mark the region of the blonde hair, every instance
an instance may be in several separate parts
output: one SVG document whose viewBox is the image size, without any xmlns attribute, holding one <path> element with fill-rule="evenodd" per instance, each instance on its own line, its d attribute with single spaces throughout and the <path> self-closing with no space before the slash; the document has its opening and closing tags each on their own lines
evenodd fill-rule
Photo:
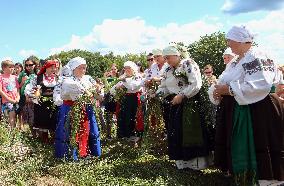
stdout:
<svg viewBox="0 0 284 186">
<path fill-rule="evenodd" d="M 14 65 L 12 61 L 10 60 L 5 60 L 1 62 L 1 67 L 2 69 L 7 67 L 11 65 Z"/>
</svg>

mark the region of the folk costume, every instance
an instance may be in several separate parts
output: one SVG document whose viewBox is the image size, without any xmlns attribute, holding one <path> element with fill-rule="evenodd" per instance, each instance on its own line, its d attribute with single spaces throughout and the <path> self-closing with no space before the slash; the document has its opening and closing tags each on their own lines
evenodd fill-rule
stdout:
<svg viewBox="0 0 284 186">
<path fill-rule="evenodd" d="M 47 142 L 48 138 L 48 132 L 54 133 L 57 121 L 58 108 L 53 102 L 53 90 L 57 83 L 58 77 L 54 74 L 49 75 L 45 73 L 46 69 L 55 65 L 58 69 L 58 62 L 53 60 L 48 60 L 43 66 L 38 74 L 34 78 L 30 80 L 29 84 L 27 84 L 25 90 L 25 94 L 33 101 L 34 105 L 34 118 L 33 129 L 41 132 L 42 141 Z"/>
<path fill-rule="evenodd" d="M 130 67 L 133 72 L 133 76 L 127 77 L 125 73 L 120 77 L 121 81 L 111 88 L 111 94 L 116 97 L 121 94 L 120 98 L 117 99 L 119 106 L 117 112 L 117 123 L 118 127 L 117 130 L 117 134 L 118 138 L 130 138 L 137 139 L 141 134 L 144 130 L 143 117 L 141 100 L 140 99 L 141 93 L 142 77 L 137 74 L 137 68 L 136 64 L 131 61 L 124 62 L 124 67 Z"/>
<path fill-rule="evenodd" d="M 157 95 L 164 97 L 165 106 L 164 117 L 167 128 L 168 154 L 170 160 L 176 160 L 176 162 L 178 169 L 188 168 L 195 169 L 202 169 L 208 166 L 207 156 L 209 155 L 207 134 L 203 119 L 204 117 L 200 110 L 201 101 L 199 91 L 202 85 L 201 73 L 197 64 L 192 59 L 188 58 L 180 61 L 177 67 L 168 66 L 163 73 L 161 84 L 157 92 Z M 176 48 L 171 46 L 164 49 L 163 52 L 164 56 L 173 55 L 180 56 L 180 54 Z M 176 95 L 182 95 L 184 97 L 181 103 L 173 105 L 171 102 Z"/>
<path fill-rule="evenodd" d="M 219 85 L 229 85 L 230 95 L 222 96 L 221 101 L 214 101 L 213 96 L 213 92 L 209 90 L 213 102 L 219 104 L 219 109 L 217 113 L 217 118 L 215 150 L 215 165 L 224 171 L 229 171 L 234 177 L 237 185 L 244 182 L 250 185 L 256 184 L 260 180 L 259 184 L 264 180 L 284 180 L 284 137 L 283 133 L 284 125 L 283 116 L 284 118 L 283 108 L 277 95 L 271 92 L 273 85 L 277 78 L 276 67 L 272 59 L 267 56 L 266 54 L 255 47 L 251 47 L 242 58 L 237 61 L 232 62 L 222 74 L 218 82 Z M 253 42 L 253 36 L 249 30 L 243 26 L 235 26 L 227 33 L 226 38 L 240 43 Z"/>
<path fill-rule="evenodd" d="M 84 74 L 82 78 L 78 78 L 74 76 L 73 71 L 79 66 L 87 63 L 84 59 L 80 57 L 72 58 L 65 67 L 67 72 L 69 67 L 71 76 L 62 78 L 62 83 L 58 85 L 59 89 L 54 96 L 54 100 L 58 96 L 58 92 L 60 92 L 60 96 L 64 103 L 60 106 L 58 124 L 57 122 L 55 137 L 55 154 L 56 158 L 68 158 L 72 157 L 74 160 L 78 160 L 79 157 L 82 158 L 89 156 L 87 155 L 98 156 L 98 158 L 101 154 L 101 149 L 100 134 L 95 115 L 94 109 L 91 103 L 87 102 L 87 103 L 81 101 L 80 99 L 86 91 L 90 91 L 94 87 L 96 82 L 91 77 Z"/>
</svg>

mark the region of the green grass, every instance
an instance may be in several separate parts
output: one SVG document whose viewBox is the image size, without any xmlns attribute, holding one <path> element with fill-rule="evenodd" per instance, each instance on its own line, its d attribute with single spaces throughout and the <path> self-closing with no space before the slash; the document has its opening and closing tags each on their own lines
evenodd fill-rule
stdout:
<svg viewBox="0 0 284 186">
<path fill-rule="evenodd" d="M 117 140 L 109 141 L 102 140 L 103 155 L 99 158 L 82 159 L 78 162 L 55 160 L 53 154 L 53 147 L 49 145 L 44 145 L 29 136 L 29 132 L 9 132 L 7 128 L 0 124 L 0 185 L 190 185 L 197 186 L 202 185 L 209 186 L 214 185 L 219 186 L 226 185 L 230 185 L 230 180 L 216 169 L 207 169 L 203 171 L 177 170 L 173 161 L 168 161 L 165 152 L 165 143 L 152 144 L 150 149 L 145 150 L 141 150 L 141 148 L 134 148 L 133 144 L 126 142 Z"/>
</svg>

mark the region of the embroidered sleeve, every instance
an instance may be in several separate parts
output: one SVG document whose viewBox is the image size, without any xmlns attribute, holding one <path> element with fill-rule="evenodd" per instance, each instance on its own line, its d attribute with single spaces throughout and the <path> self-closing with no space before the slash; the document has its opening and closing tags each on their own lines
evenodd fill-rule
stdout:
<svg viewBox="0 0 284 186">
<path fill-rule="evenodd" d="M 63 101 L 61 97 L 61 96 L 62 80 L 59 80 L 54 88 L 53 93 L 53 100 L 55 105 L 59 106 L 63 104 Z"/>
<path fill-rule="evenodd" d="M 167 67 L 164 71 L 161 72 L 161 84 L 159 86 L 157 91 L 156 92 L 157 95 L 160 96 L 164 97 L 169 94 L 169 89 L 168 91 L 166 82 L 167 74 L 170 71 L 171 67 Z"/>
<path fill-rule="evenodd" d="M 74 101 L 78 98 L 78 96 L 82 95 L 83 94 L 85 90 L 82 87 L 79 82 L 75 80 L 71 77 L 64 79 L 64 80 L 62 84 L 61 92 L 61 96 L 64 100 L 64 98 L 69 98 Z"/>
<path fill-rule="evenodd" d="M 89 76 L 87 76 L 91 84 L 94 86 L 97 84 L 96 80 L 91 76 L 87 75 Z"/>
<path fill-rule="evenodd" d="M 185 61 L 184 60 L 183 67 L 188 80 L 188 84 L 186 88 L 184 90 L 183 88 L 182 94 L 188 97 L 188 98 L 193 96 L 197 94 L 199 91 L 202 85 L 202 80 L 200 70 L 198 66 L 192 59 L 189 59 Z"/>
<path fill-rule="evenodd" d="M 139 89 L 141 86 L 142 82 L 142 78 L 140 76 L 136 76 L 131 78 L 126 78 L 125 80 L 127 81 L 123 82 L 123 84 L 127 89 L 132 91 L 135 90 Z"/>
<path fill-rule="evenodd" d="M 269 93 L 273 84 L 273 82 L 275 78 L 275 66 L 272 60 L 266 59 L 268 60 L 257 59 L 257 58 L 253 60 L 254 61 L 244 63 L 242 64 L 242 68 L 243 72 L 239 72 L 243 74 L 242 79 L 230 82 L 230 86 L 232 90 L 234 93 L 235 100 L 241 105 L 245 105 L 257 102 L 265 98 Z"/>
<path fill-rule="evenodd" d="M 116 93 L 116 87 L 123 85 L 123 83 L 124 82 L 120 81 L 118 83 L 113 86 L 110 90 L 110 94 L 113 95 L 117 94 Z"/>
</svg>

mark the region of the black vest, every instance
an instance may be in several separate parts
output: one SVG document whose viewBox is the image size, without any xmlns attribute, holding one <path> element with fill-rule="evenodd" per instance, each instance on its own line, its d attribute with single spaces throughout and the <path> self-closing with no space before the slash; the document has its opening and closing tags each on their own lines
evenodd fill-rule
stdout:
<svg viewBox="0 0 284 186">
<path fill-rule="evenodd" d="M 53 95 L 53 93 L 54 87 L 46 87 L 43 83 L 43 77 L 44 75 L 42 74 L 40 75 L 38 75 L 37 78 L 37 85 L 40 85 L 41 87 L 41 95 L 47 97 L 52 97 Z"/>
</svg>

